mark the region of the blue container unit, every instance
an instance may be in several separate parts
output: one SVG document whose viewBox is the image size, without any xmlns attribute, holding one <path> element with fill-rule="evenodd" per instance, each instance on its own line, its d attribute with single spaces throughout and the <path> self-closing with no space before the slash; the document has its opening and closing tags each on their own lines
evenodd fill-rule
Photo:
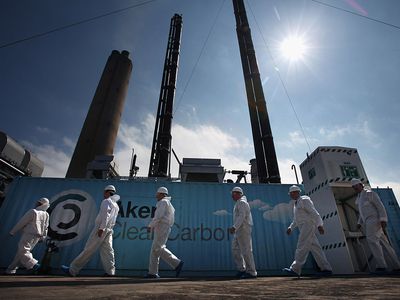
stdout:
<svg viewBox="0 0 400 300">
<path fill-rule="evenodd" d="M 400 258 L 400 208 L 392 189 L 390 188 L 374 188 L 373 191 L 377 192 L 385 207 L 388 217 L 388 224 L 386 230 L 391 244 L 394 249 Z"/>
<path fill-rule="evenodd" d="M 11 261 L 17 249 L 18 237 L 10 237 L 8 232 L 27 210 L 33 207 L 36 200 L 42 197 L 48 197 L 51 203 L 49 232 L 52 237 L 58 239 L 59 252 L 52 257 L 51 266 L 57 270 L 61 264 L 69 264 L 82 250 L 91 231 L 101 202 L 105 185 L 114 184 L 120 197 L 120 211 L 114 231 L 114 247 L 116 259 L 117 274 L 130 275 L 143 275 L 147 272 L 149 254 L 153 237 L 145 230 L 154 213 L 156 203 L 155 194 L 158 187 L 163 185 L 168 188 L 175 208 L 175 222 L 167 246 L 174 253 L 185 262 L 183 275 L 210 275 L 214 276 L 234 274 L 235 268 L 231 253 L 232 236 L 227 232 L 232 223 L 232 212 L 234 204 L 229 192 L 236 184 L 190 183 L 142 181 L 83 180 L 48 178 L 18 178 L 12 183 L 7 197 L 0 210 L 0 238 L 3 243 L 0 252 L 0 267 L 6 267 Z M 260 275 L 281 274 L 281 269 L 290 265 L 293 259 L 298 236 L 297 230 L 290 236 L 286 236 L 286 230 L 292 219 L 292 204 L 288 195 L 289 184 L 240 184 L 249 202 L 254 222 L 252 237 L 256 267 Z M 95 255 L 81 272 L 103 272 L 99 256 Z M 36 246 L 34 256 L 39 259 L 43 256 L 45 248 L 44 244 Z M 311 271 L 314 265 L 310 257 L 303 271 Z M 162 275 L 168 275 L 169 268 L 161 263 L 160 268 Z"/>
</svg>

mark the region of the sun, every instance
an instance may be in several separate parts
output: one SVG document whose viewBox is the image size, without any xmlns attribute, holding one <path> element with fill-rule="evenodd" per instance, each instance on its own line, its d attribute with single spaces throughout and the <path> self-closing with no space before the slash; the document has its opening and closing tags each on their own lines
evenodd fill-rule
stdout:
<svg viewBox="0 0 400 300">
<path fill-rule="evenodd" d="M 294 61 L 303 60 L 308 48 L 305 40 L 304 37 L 298 36 L 290 36 L 286 38 L 285 38 L 281 44 L 280 45 L 280 50 L 282 55 L 287 59 L 291 61 Z"/>
</svg>

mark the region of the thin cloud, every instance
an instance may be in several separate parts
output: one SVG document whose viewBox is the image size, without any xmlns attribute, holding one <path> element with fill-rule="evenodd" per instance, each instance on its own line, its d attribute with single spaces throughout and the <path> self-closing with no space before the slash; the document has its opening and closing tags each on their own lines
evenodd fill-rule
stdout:
<svg viewBox="0 0 400 300">
<path fill-rule="evenodd" d="M 27 146 L 40 160 L 44 162 L 44 171 L 42 175 L 44 177 L 64 177 L 68 168 L 71 157 L 71 155 L 66 153 L 62 150 L 57 148 L 52 145 L 41 145 L 39 146 L 26 141 L 22 143 Z"/>
<path fill-rule="evenodd" d="M 369 140 L 376 140 L 379 135 L 374 132 L 370 127 L 368 121 L 363 121 L 361 125 L 357 128 L 358 132 L 362 134 L 363 136 Z"/>
<path fill-rule="evenodd" d="M 292 149 L 301 146 L 305 146 L 307 143 L 303 135 L 300 131 L 292 131 L 294 132 L 289 132 L 289 134 L 288 138 L 280 140 L 279 139 L 277 143 L 281 146 Z M 307 137 L 309 143 L 318 143 L 317 139 L 311 137 Z"/>
<path fill-rule="evenodd" d="M 336 126 L 332 128 L 328 128 L 322 127 L 319 130 L 319 135 L 325 140 L 329 142 L 332 141 L 349 136 L 358 136 L 365 139 L 369 141 L 374 141 L 374 146 L 377 146 L 378 135 L 371 129 L 368 121 L 365 120 L 355 124 L 348 124 L 344 126 Z"/>
<path fill-rule="evenodd" d="M 342 137 L 351 133 L 352 131 L 352 130 L 349 125 L 345 127 L 334 127 L 333 129 L 321 128 L 320 127 L 319 134 L 322 136 L 326 139 L 329 140 L 333 140 L 339 138 L 337 137 Z"/>
<path fill-rule="evenodd" d="M 265 76 L 262 80 L 262 86 L 265 86 L 268 81 L 269 81 L 270 77 L 269 76 Z"/>
<path fill-rule="evenodd" d="M 36 126 L 36 130 L 41 133 L 45 133 L 46 134 L 51 132 L 52 131 L 48 128 L 39 126 Z"/>
<path fill-rule="evenodd" d="M 281 19 L 280 15 L 276 7 L 277 6 L 272 7 L 274 8 L 274 12 L 276 17 L 277 17 L 278 21 L 282 20 Z"/>
<path fill-rule="evenodd" d="M 63 138 L 63 144 L 73 151 L 75 147 L 76 143 L 71 140 L 70 138 L 64 137 Z"/>
</svg>

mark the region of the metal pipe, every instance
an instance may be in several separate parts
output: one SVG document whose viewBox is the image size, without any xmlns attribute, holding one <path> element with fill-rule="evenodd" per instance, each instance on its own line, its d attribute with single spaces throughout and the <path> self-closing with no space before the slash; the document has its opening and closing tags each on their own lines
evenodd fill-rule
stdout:
<svg viewBox="0 0 400 300">
<path fill-rule="evenodd" d="M 296 166 L 293 164 L 291 167 L 292 171 L 293 169 L 295 174 L 297 184 L 299 184 L 298 176 L 297 175 Z"/>
</svg>

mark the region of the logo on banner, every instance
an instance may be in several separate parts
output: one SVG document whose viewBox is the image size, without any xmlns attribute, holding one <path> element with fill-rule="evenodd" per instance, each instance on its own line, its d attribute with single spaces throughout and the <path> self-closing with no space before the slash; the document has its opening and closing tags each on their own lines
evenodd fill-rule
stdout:
<svg viewBox="0 0 400 300">
<path fill-rule="evenodd" d="M 51 204 L 48 212 L 50 215 L 50 224 L 48 230 L 48 236 L 57 241 L 59 246 L 66 246 L 77 242 L 87 235 L 89 230 L 91 230 L 94 224 L 94 220 L 97 210 L 93 197 L 89 194 L 81 190 L 66 190 L 51 198 Z"/>
</svg>

